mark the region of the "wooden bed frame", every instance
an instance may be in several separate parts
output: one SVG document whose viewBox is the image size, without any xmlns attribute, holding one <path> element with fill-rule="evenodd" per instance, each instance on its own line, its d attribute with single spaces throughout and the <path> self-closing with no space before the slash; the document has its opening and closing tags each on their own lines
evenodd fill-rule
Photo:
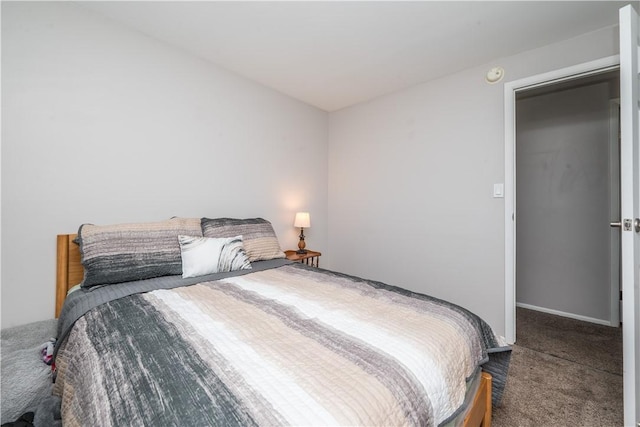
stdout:
<svg viewBox="0 0 640 427">
<path fill-rule="evenodd" d="M 58 318 L 68 291 L 74 286 L 82 282 L 84 274 L 84 269 L 81 263 L 81 258 L 79 245 L 73 242 L 78 234 L 63 234 L 57 236 L 57 264 L 56 287 L 55 318 Z"/>
<path fill-rule="evenodd" d="M 79 245 L 74 242 L 78 234 L 62 234 L 57 236 L 57 265 L 56 288 L 55 318 L 58 318 L 68 291 L 83 280 L 84 270 L 81 261 Z M 481 381 L 470 408 L 464 420 L 463 427 L 491 427 L 492 405 L 492 379 L 490 373 L 481 372 Z"/>
</svg>

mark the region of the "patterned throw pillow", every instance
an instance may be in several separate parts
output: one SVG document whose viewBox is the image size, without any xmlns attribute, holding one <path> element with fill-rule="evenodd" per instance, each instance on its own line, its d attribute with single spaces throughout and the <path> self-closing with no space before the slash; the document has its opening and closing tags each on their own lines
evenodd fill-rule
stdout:
<svg viewBox="0 0 640 427">
<path fill-rule="evenodd" d="M 285 254 L 281 249 L 276 235 L 270 222 L 262 218 L 244 219 L 220 218 L 214 219 L 202 218 L 201 222 L 203 237 L 221 238 L 225 237 L 241 236 L 244 244 L 244 248 L 250 261 L 268 260 L 278 258 L 284 258 Z"/>
<path fill-rule="evenodd" d="M 252 268 L 243 248 L 242 236 L 238 236 L 229 238 L 215 238 L 184 236 L 180 235 L 178 238 L 181 250 L 182 262 L 182 278 L 202 276 L 208 274 L 233 271 Z"/>
<path fill-rule="evenodd" d="M 180 246 L 178 240 L 178 235 L 202 236 L 200 219 L 192 218 L 173 218 L 165 221 L 150 223 L 135 223 L 100 226 L 91 224 L 83 224 L 78 231 L 78 240 L 85 273 L 82 285 L 84 287 L 125 282 L 169 275 L 178 275 L 182 273 Z"/>
</svg>

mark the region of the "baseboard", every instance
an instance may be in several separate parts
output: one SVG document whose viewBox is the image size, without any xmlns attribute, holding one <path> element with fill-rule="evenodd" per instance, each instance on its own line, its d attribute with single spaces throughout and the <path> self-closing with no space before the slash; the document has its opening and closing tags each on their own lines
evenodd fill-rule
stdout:
<svg viewBox="0 0 640 427">
<path fill-rule="evenodd" d="M 601 325 L 612 326 L 610 321 L 606 320 L 598 319 L 586 316 L 579 315 L 560 311 L 547 308 L 535 306 L 523 303 L 516 302 L 516 307 L 519 307 L 532 310 L 546 313 L 564 317 L 571 318 L 577 320 L 584 321 Z"/>
</svg>

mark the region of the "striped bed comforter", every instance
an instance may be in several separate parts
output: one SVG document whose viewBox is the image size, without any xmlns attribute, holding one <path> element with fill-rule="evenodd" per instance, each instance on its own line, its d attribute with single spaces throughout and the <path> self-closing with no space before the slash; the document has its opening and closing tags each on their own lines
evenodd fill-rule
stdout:
<svg viewBox="0 0 640 427">
<path fill-rule="evenodd" d="M 488 358 L 488 352 L 503 350 L 487 324 L 461 307 L 405 290 L 295 264 L 192 285 L 135 294 L 93 308 L 77 320 L 59 348 L 56 356 L 57 375 L 53 393 L 61 397 L 64 426 L 139 425 L 159 426 L 278 425 L 440 425 L 457 413 L 465 398 L 466 382 Z"/>
</svg>

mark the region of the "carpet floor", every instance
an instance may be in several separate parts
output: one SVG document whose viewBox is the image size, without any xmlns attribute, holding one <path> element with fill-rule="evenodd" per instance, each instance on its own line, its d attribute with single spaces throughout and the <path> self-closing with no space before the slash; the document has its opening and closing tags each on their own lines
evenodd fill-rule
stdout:
<svg viewBox="0 0 640 427">
<path fill-rule="evenodd" d="M 517 341 L 513 348 L 511 363 L 501 408 L 494 408 L 493 427 L 534 426 L 591 426 L 606 427 L 623 425 L 622 328 L 612 328 L 530 310 L 517 308 Z"/>
</svg>

